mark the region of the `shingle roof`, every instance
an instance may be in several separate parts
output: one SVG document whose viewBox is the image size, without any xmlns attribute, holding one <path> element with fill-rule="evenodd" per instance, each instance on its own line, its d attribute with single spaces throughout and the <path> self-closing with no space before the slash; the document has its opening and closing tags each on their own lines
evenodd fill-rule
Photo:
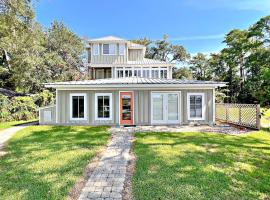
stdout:
<svg viewBox="0 0 270 200">
<path fill-rule="evenodd" d="M 18 93 L 4 88 L 0 88 L 0 94 L 10 97 L 21 96 L 30 96 L 28 94 Z"/>
<path fill-rule="evenodd" d="M 127 78 L 119 78 L 101 79 L 93 80 L 73 81 L 66 82 L 46 83 L 45 85 L 46 87 L 55 86 L 70 86 L 79 85 L 88 86 L 86 85 L 92 86 L 99 85 L 97 86 L 104 85 L 102 86 L 119 85 L 135 85 L 139 84 L 140 85 L 144 84 L 153 85 L 173 85 L 186 84 L 190 85 L 190 84 L 199 86 L 203 84 L 204 85 L 217 85 L 224 86 L 225 84 L 224 82 L 208 81 L 191 80 L 179 79 L 163 79 L 145 78 L 129 77 Z"/>
</svg>

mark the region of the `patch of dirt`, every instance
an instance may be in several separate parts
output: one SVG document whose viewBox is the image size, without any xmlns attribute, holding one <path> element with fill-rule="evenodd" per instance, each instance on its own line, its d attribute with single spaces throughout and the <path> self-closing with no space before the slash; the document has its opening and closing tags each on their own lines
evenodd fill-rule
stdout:
<svg viewBox="0 0 270 200">
<path fill-rule="evenodd" d="M 125 179 L 123 193 L 122 191 L 123 200 L 134 200 L 132 189 L 132 177 L 135 171 L 136 161 L 137 159 L 135 155 L 133 150 L 134 148 L 134 143 L 135 139 L 133 134 L 132 146 L 131 146 L 129 162 L 128 163 L 126 174 L 126 178 Z"/>
<path fill-rule="evenodd" d="M 89 161 L 89 163 L 85 169 L 82 176 L 72 188 L 69 193 L 67 200 L 77 200 L 79 197 L 82 191 L 82 190 L 90 177 L 93 171 L 94 171 L 103 155 L 107 147 L 107 144 L 105 147 L 100 150 L 94 158 Z M 108 145 L 112 139 L 112 136 L 111 136 L 107 143 Z"/>
</svg>

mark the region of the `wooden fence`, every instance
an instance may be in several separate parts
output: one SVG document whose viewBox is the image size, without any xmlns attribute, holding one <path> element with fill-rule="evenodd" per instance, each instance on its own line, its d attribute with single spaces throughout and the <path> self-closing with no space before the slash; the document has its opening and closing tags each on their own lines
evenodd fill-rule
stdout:
<svg viewBox="0 0 270 200">
<path fill-rule="evenodd" d="M 242 126 L 256 129 L 260 129 L 260 106 L 256 104 L 230 104 L 224 103 L 226 104 L 216 104 L 216 120 L 238 125 Z"/>
</svg>

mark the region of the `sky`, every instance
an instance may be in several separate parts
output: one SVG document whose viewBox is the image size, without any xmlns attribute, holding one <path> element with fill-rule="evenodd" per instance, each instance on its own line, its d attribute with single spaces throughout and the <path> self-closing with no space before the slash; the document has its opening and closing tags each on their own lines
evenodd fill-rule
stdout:
<svg viewBox="0 0 270 200">
<path fill-rule="evenodd" d="M 217 52 L 224 47 L 223 40 L 226 33 L 233 29 L 246 29 L 262 17 L 270 14 L 270 0 L 40 0 L 35 3 L 36 17 L 38 22 L 47 27 L 55 20 L 61 21 L 74 32 L 81 37 L 90 38 L 95 38 L 112 35 L 127 39 L 136 39 L 146 37 L 154 40 L 162 38 L 163 34 L 168 34 L 170 41 L 174 44 L 183 45 L 189 53 L 194 54 L 200 52 L 207 54 Z"/>
</svg>

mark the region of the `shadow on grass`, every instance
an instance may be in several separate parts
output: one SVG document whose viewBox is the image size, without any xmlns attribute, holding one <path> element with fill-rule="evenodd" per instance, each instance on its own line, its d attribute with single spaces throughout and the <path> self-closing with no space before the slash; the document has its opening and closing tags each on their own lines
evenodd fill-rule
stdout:
<svg viewBox="0 0 270 200">
<path fill-rule="evenodd" d="M 8 154 L 0 159 L 0 199 L 63 199 L 67 196 L 68 192 L 81 175 L 88 162 L 96 153 L 100 148 L 106 145 L 109 135 L 106 127 L 90 127 L 82 126 L 78 127 L 64 126 L 36 126 L 30 127 L 23 130 L 10 140 L 7 148 Z"/>
<path fill-rule="evenodd" d="M 253 134 L 242 136 L 231 136 L 218 134 L 200 133 L 140 133 L 136 135 L 135 152 L 138 158 L 136 166 L 136 170 L 133 179 L 133 188 L 136 199 L 207 199 L 270 199 L 270 175 L 269 171 L 270 161 L 270 136 L 265 133 L 260 138 L 260 134 Z"/>
</svg>

